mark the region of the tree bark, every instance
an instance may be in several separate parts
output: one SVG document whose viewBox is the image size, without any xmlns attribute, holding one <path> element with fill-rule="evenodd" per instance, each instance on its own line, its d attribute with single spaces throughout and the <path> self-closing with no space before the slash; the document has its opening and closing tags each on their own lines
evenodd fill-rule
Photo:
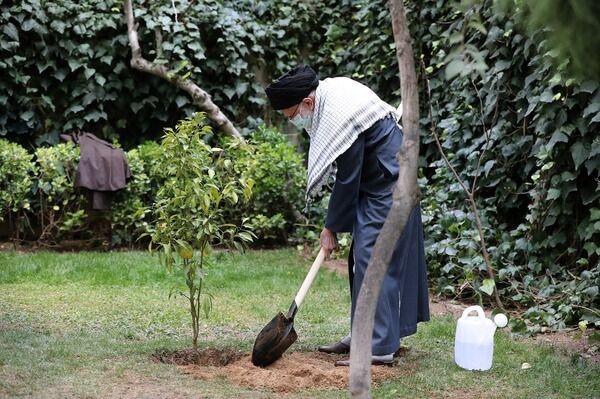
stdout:
<svg viewBox="0 0 600 399">
<path fill-rule="evenodd" d="M 394 188 L 392 206 L 377 239 L 357 301 L 352 330 L 350 376 L 350 392 L 352 398 L 370 398 L 371 374 L 371 343 L 375 311 L 381 287 L 395 248 L 413 208 L 418 202 L 420 196 L 417 184 L 417 165 L 419 149 L 419 105 L 417 81 L 410 35 L 402 0 L 390 0 L 389 4 L 399 69 L 403 111 L 402 122 L 404 137 L 403 143 L 397 157 L 401 166 L 398 180 Z"/>
<path fill-rule="evenodd" d="M 155 64 L 143 58 L 138 36 L 131 0 L 124 0 L 124 13 L 126 18 L 128 35 L 129 42 L 132 53 L 132 57 L 130 63 L 133 68 L 163 78 L 180 89 L 186 92 L 192 97 L 194 104 L 207 114 L 207 117 L 215 123 L 219 129 L 228 134 L 239 139 L 243 140 L 241 135 L 231 122 L 212 101 L 209 94 L 198 86 L 192 81 L 188 79 L 183 79 L 178 75 L 169 76 L 169 70 L 164 66 L 159 64 Z"/>
</svg>

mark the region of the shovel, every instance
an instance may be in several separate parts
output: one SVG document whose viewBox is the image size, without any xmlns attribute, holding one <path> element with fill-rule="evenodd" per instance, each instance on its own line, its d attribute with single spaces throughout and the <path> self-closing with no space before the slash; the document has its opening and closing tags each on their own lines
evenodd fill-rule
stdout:
<svg viewBox="0 0 600 399">
<path fill-rule="evenodd" d="M 322 247 L 290 307 L 286 316 L 280 312 L 261 330 L 255 341 L 252 354 L 252 362 L 255 366 L 266 367 L 281 357 L 284 352 L 297 340 L 297 334 L 293 325 L 294 318 L 325 257 L 325 253 Z"/>
</svg>

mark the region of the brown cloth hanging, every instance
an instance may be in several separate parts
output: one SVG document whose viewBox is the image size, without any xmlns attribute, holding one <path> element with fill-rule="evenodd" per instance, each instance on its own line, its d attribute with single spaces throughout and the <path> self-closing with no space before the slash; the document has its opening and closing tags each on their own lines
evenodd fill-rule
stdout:
<svg viewBox="0 0 600 399">
<path fill-rule="evenodd" d="M 94 210 L 110 210 L 113 193 L 126 187 L 127 181 L 132 175 L 124 151 L 101 139 L 90 133 L 84 133 L 71 138 L 80 144 L 80 157 L 75 180 L 75 187 L 82 187 L 90 190 L 90 196 L 91 208 Z"/>
</svg>

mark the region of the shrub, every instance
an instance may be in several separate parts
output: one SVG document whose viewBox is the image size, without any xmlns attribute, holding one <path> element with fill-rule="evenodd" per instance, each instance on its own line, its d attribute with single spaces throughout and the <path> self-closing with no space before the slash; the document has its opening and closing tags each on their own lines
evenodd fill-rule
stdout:
<svg viewBox="0 0 600 399">
<path fill-rule="evenodd" d="M 149 233 L 148 226 L 148 216 L 151 212 L 151 208 L 150 203 L 144 201 L 146 195 L 150 190 L 150 177 L 146 172 L 144 163 L 141 158 L 138 149 L 134 149 L 127 152 L 127 156 L 128 164 L 132 173 L 132 177 L 128 182 L 126 187 L 118 192 L 115 197 L 110 214 L 111 232 L 111 240 L 113 245 L 127 245 L 132 246 L 137 239 L 144 233 Z"/>
<path fill-rule="evenodd" d="M 54 242 L 66 236 L 85 230 L 86 215 L 85 210 L 86 199 L 84 195 L 76 190 L 74 186 L 74 181 L 80 154 L 79 147 L 69 142 L 50 147 L 42 147 L 37 149 L 35 153 L 37 169 L 36 180 L 33 191 L 36 200 L 33 210 L 38 216 L 39 227 L 41 232 L 39 236 L 40 240 Z"/>
<path fill-rule="evenodd" d="M 265 244 L 287 243 L 288 236 L 295 229 L 295 223 L 300 222 L 299 217 L 300 212 L 304 207 L 304 194 L 306 170 L 304 166 L 302 157 L 284 135 L 274 128 L 268 128 L 262 125 L 252 135 L 250 139 L 251 145 L 243 149 L 238 149 L 235 155 L 235 169 L 246 179 L 252 179 L 254 183 L 252 200 L 243 208 L 233 209 L 235 219 L 240 219 L 242 214 L 251 215 L 251 224 L 257 228 L 258 243 Z"/>
<path fill-rule="evenodd" d="M 30 209 L 30 193 L 33 183 L 31 176 L 35 169 L 34 163 L 32 161 L 32 155 L 27 152 L 24 148 L 16 144 L 0 138 L 0 221 L 3 221 L 6 216 L 12 213 Z"/>
<path fill-rule="evenodd" d="M 123 245 L 134 246 L 142 236 L 152 235 L 152 205 L 155 201 L 156 193 L 165 180 L 165 173 L 161 168 L 162 148 L 157 142 L 148 141 L 127 152 L 128 163 L 132 173 L 132 177 L 128 182 L 127 187 L 117 193 L 110 215 L 111 227 L 111 239 L 113 245 Z"/>
</svg>

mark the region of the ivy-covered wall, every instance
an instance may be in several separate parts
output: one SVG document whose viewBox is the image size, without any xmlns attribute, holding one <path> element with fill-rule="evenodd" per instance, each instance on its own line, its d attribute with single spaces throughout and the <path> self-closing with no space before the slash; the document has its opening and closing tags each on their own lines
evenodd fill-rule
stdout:
<svg viewBox="0 0 600 399">
<path fill-rule="evenodd" d="M 489 287 L 482 284 L 487 276 L 474 219 L 463 190 L 446 165 L 433 142 L 432 129 L 439 136 L 444 152 L 469 189 L 474 189 L 493 266 L 498 272 L 497 285 L 506 304 L 526 307 L 525 319 L 537 325 L 559 327 L 579 321 L 599 324 L 600 248 L 600 95 L 599 82 L 575 80 L 568 72 L 569 60 L 550 47 L 544 31 L 526 31 L 520 6 L 506 13 L 491 1 L 461 4 L 437 0 L 409 2 L 408 11 L 421 86 L 420 96 L 422 123 L 422 180 L 430 280 L 435 290 L 453 296 L 488 300 Z M 328 30 L 328 39 L 321 55 L 324 65 L 368 82 L 392 102 L 397 91 L 395 56 L 391 43 L 391 29 L 385 1 L 354 2 L 343 9 Z M 515 327 L 525 328 L 524 322 Z"/>
<path fill-rule="evenodd" d="M 161 135 L 163 128 L 196 111 L 189 97 L 161 79 L 132 69 L 129 64 L 130 53 L 121 0 L 91 0 L 82 2 L 71 0 L 25 0 L 0 4 L 0 96 L 0 135 L 31 145 L 58 142 L 60 133 L 80 129 L 109 139 L 118 138 L 122 144 L 129 146 Z M 321 24 L 326 3 L 271 1 L 176 1 L 176 10 L 170 1 L 133 2 L 143 56 L 150 61 L 168 65 L 173 73 L 189 77 L 210 94 L 213 100 L 246 135 L 265 117 L 265 97 L 262 89 L 272 78 L 295 64 L 300 54 L 321 38 L 326 28 Z"/>
</svg>

